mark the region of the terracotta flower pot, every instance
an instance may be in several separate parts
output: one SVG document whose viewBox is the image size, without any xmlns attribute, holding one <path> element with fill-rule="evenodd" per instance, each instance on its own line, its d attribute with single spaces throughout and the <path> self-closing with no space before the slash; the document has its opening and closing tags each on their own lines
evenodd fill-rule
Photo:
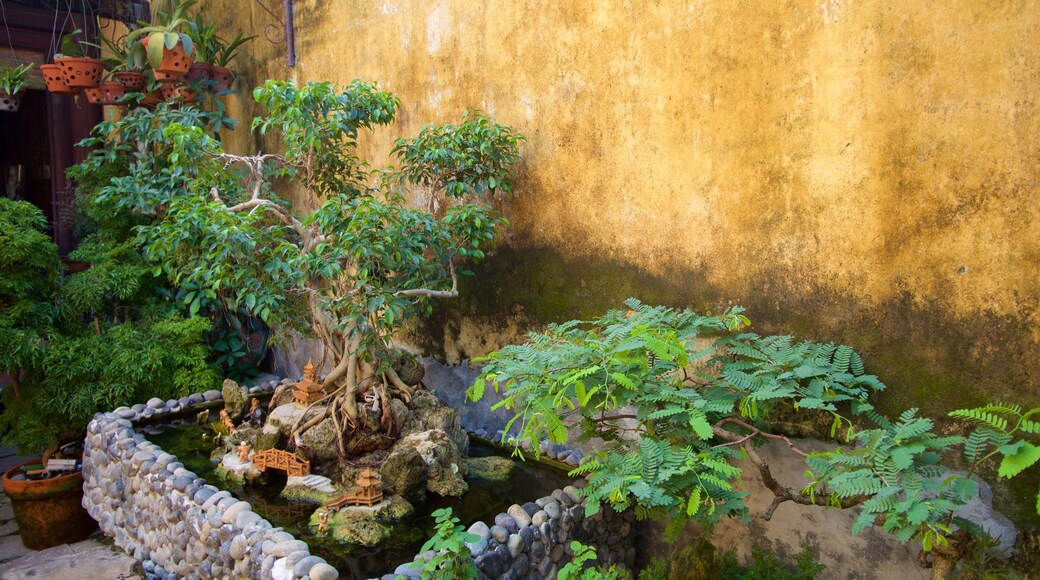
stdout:
<svg viewBox="0 0 1040 580">
<path fill-rule="evenodd" d="M 5 112 L 16 112 L 19 110 L 21 101 L 22 93 L 10 94 L 0 88 L 0 111 Z"/>
<path fill-rule="evenodd" d="M 211 80 L 213 66 L 208 63 L 202 62 L 195 62 L 190 66 L 189 70 L 184 79 L 185 84 L 189 86 L 196 85 L 196 84 L 201 85 Z"/>
<path fill-rule="evenodd" d="M 147 83 L 147 77 L 143 73 L 123 71 L 114 73 L 117 82 L 129 92 L 143 92 Z"/>
<path fill-rule="evenodd" d="M 48 91 L 56 94 L 69 95 L 73 95 L 78 94 L 79 90 L 68 87 L 58 66 L 54 64 L 45 64 L 40 66 L 40 70 L 44 77 L 46 85 Z"/>
<path fill-rule="evenodd" d="M 104 67 L 100 60 L 86 57 L 62 57 L 55 59 L 55 63 L 59 68 L 65 81 L 66 86 L 70 88 L 95 88 L 100 82 Z"/>
<path fill-rule="evenodd" d="M 234 80 L 234 74 L 228 69 L 224 67 L 219 67 L 214 65 L 212 68 L 211 80 L 214 81 L 213 90 L 214 93 L 219 93 L 230 90 Z"/>
<path fill-rule="evenodd" d="M 107 105 L 115 105 L 120 104 L 118 100 L 125 95 L 125 88 L 119 82 L 107 82 L 99 85 L 98 89 L 101 94 L 100 104 Z"/>
<path fill-rule="evenodd" d="M 171 83 L 163 83 L 159 89 L 162 99 L 168 101 L 176 99 L 179 95 L 179 89 L 180 85 Z"/>
<path fill-rule="evenodd" d="M 30 549 L 39 550 L 66 543 L 73 543 L 86 538 L 96 529 L 97 524 L 82 506 L 83 490 L 83 480 L 80 471 L 44 480 L 11 480 L 25 466 L 41 462 L 35 459 L 10 469 L 2 477 L 3 490 L 10 499 L 23 544 Z"/>
<path fill-rule="evenodd" d="M 90 104 L 102 104 L 102 100 L 101 91 L 99 88 L 84 88 L 83 93 Z"/>
<path fill-rule="evenodd" d="M 148 93 L 145 98 L 140 101 L 140 104 L 148 108 L 153 108 L 157 105 L 162 102 L 163 98 L 160 90 L 155 90 Z"/>
<path fill-rule="evenodd" d="M 182 42 L 179 41 L 172 49 L 164 47 L 162 60 L 159 67 L 153 69 L 156 80 L 163 83 L 180 81 L 188 71 L 194 59 L 194 54 L 187 55 Z M 142 40 L 142 44 L 147 52 L 147 50 L 150 38 L 146 36 Z"/>
</svg>

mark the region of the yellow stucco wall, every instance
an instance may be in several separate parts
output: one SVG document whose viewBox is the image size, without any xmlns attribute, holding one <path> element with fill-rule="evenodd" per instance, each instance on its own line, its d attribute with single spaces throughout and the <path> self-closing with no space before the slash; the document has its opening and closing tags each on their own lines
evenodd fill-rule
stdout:
<svg viewBox="0 0 1040 580">
<path fill-rule="evenodd" d="M 868 364 L 897 389 L 893 400 L 944 410 L 950 404 L 935 388 L 948 388 L 966 398 L 1007 397 L 1040 402 L 1040 204 L 1036 201 L 1040 158 L 1040 9 L 1035 1 L 892 2 L 877 0 L 805 0 L 746 2 L 731 0 L 592 1 L 504 0 L 296 0 L 297 67 L 286 68 L 283 49 L 258 38 L 238 65 L 243 94 L 263 78 L 346 81 L 357 77 L 379 81 L 403 100 L 398 124 L 367 136 L 362 154 L 381 164 L 395 137 L 414 134 L 423 124 L 455 120 L 467 108 L 482 108 L 528 135 L 516 198 L 507 209 L 513 224 L 506 250 L 481 270 L 497 289 L 474 288 L 435 346 L 449 356 L 472 355 L 509 341 L 528 325 L 585 314 L 632 294 L 661 302 L 702 306 L 747 305 L 762 330 L 847 342 L 865 350 Z M 231 30 L 261 34 L 270 17 L 247 0 L 204 0 L 204 10 Z M 258 147 L 243 128 L 228 143 L 241 151 Z M 247 120 L 254 112 L 247 102 L 231 100 L 231 114 Z"/>
</svg>

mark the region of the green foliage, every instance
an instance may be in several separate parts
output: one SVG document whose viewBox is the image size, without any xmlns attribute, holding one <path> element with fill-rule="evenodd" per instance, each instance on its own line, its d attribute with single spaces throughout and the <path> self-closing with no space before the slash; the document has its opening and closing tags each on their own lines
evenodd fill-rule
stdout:
<svg viewBox="0 0 1040 580">
<path fill-rule="evenodd" d="M 413 562 L 412 567 L 421 567 L 421 577 L 425 580 L 453 580 L 477 578 L 477 570 L 470 557 L 470 551 L 466 544 L 480 541 L 479 537 L 464 531 L 457 518 L 452 516 L 452 508 L 443 508 L 432 512 L 437 522 L 435 534 L 420 548 L 420 554 L 431 550 L 436 553 L 429 561 Z"/>
<path fill-rule="evenodd" d="M 1040 439 L 1040 422 L 1032 418 L 1040 413 L 1040 407 L 1025 410 L 1017 404 L 992 403 L 988 405 L 972 409 L 961 409 L 950 412 L 949 416 L 975 424 L 976 428 L 970 433 L 964 448 L 964 455 L 969 464 L 969 475 L 975 472 L 977 466 L 991 458 L 1000 457 L 1001 461 L 997 472 L 1000 477 L 1011 478 L 1040 461 L 1040 447 L 1029 441 Z M 1040 491 L 1038 491 L 1036 509 L 1040 514 Z"/>
<path fill-rule="evenodd" d="M 15 377 L 14 385 L 3 390 L 4 413 L 0 416 L 0 430 L 5 442 L 29 451 L 39 450 L 68 433 L 83 429 L 93 414 L 156 396 L 166 399 L 213 387 L 220 377 L 207 363 L 208 351 L 204 340 L 211 327 L 205 319 L 185 319 L 158 305 L 137 301 L 133 314 L 120 310 L 112 320 L 94 318 L 92 323 L 84 323 L 88 311 L 110 305 L 103 298 L 108 291 L 120 296 L 119 279 L 132 285 L 135 276 L 120 278 L 118 267 L 108 269 L 101 259 L 97 270 L 70 276 L 63 292 L 58 285 L 60 266 L 56 247 L 42 231 L 46 223 L 41 212 L 29 203 L 0 199 L 0 267 L 6 274 L 0 278 L 0 368 Z M 82 255 L 92 254 L 97 248 L 81 248 Z M 127 288 L 126 295 L 135 294 L 136 288 Z"/>
<path fill-rule="evenodd" d="M 34 66 L 33 62 L 25 65 L 12 67 L 4 66 L 0 66 L 0 90 L 10 95 L 18 94 L 29 82 L 27 76 Z"/>
<path fill-rule="evenodd" d="M 832 433 L 854 444 L 831 452 L 806 454 L 810 484 L 801 490 L 770 488 L 780 499 L 793 498 L 802 503 L 841 507 L 862 506 L 852 532 L 878 524 L 904 542 L 921 541 L 926 551 L 950 543 L 956 525 L 953 514 L 976 494 L 975 466 L 990 457 L 1001 455 L 1000 475 L 1011 477 L 1040 460 L 1040 447 L 1014 436 L 1040 433 L 1040 424 L 1030 419 L 1040 409 L 1024 412 L 1015 405 L 994 405 L 950 414 L 980 425 L 968 438 L 935 434 L 933 422 L 910 409 L 893 422 L 875 411 L 868 398 L 885 387 L 876 377 L 867 374 L 861 357 L 847 346 L 794 341 L 786 336 L 762 336 L 741 331 L 749 322 L 736 307 L 714 317 L 627 301 L 628 311 L 611 311 L 599 319 L 551 325 L 545 333 L 529 335 L 527 344 L 507 347 L 486 357 L 484 370 L 467 395 L 477 401 L 491 385 L 505 395 L 494 407 L 515 411 L 504 437 L 515 437 L 518 455 L 525 448 L 539 450 L 542 439 L 561 444 L 576 436 L 579 441 L 601 438 L 606 446 L 588 455 L 571 474 L 587 478 L 585 513 L 596 513 L 604 503 L 619 512 L 634 506 L 637 517 L 670 518 L 665 534 L 673 538 L 688 518 L 711 524 L 724 517 L 748 517 L 743 495 L 734 487 L 742 472 L 729 461 L 752 451 L 757 439 L 781 437 L 766 433 L 760 423 L 777 401 L 790 401 L 796 409 L 823 410 L 834 415 Z M 944 454 L 961 446 L 971 466 L 966 474 L 949 474 L 938 466 Z"/>
<path fill-rule="evenodd" d="M 804 542 L 800 551 L 794 558 L 793 567 L 783 562 L 772 552 L 756 545 L 752 547 L 752 554 L 751 561 L 745 566 L 740 564 L 735 554 L 732 550 L 725 552 L 721 558 L 721 579 L 726 580 L 812 580 L 820 575 L 826 569 L 825 565 L 816 562 L 812 553 L 810 543 Z"/>
<path fill-rule="evenodd" d="M 562 580 L 626 580 L 630 577 L 627 571 L 615 565 L 605 568 L 601 566 L 597 567 L 586 567 L 586 563 L 597 560 L 597 553 L 595 547 L 587 546 L 577 541 L 572 541 L 570 545 L 573 555 L 571 561 L 566 564 L 559 569 L 557 579 Z"/>
<path fill-rule="evenodd" d="M 398 140 L 392 151 L 405 164 L 400 176 L 406 181 L 444 191 L 451 198 L 497 190 L 512 194 L 511 168 L 518 160 L 517 146 L 525 137 L 508 127 L 497 124 L 480 111 L 467 111 L 459 125 L 425 126 L 415 138 Z"/>
<path fill-rule="evenodd" d="M 4 272 L 0 279 L 0 372 L 11 374 L 17 379 L 19 369 L 37 367 L 44 355 L 44 342 L 45 332 L 58 316 L 57 299 L 61 266 L 56 246 L 45 232 L 46 219 L 41 211 L 31 203 L 0 198 L 0 272 Z"/>
<path fill-rule="evenodd" d="M 164 49 L 172 50 L 178 43 L 182 44 L 185 52 L 189 56 L 193 54 L 195 49 L 191 35 L 178 31 L 190 23 L 186 17 L 186 11 L 198 1 L 196 0 L 182 0 L 175 2 L 163 2 L 154 16 L 154 25 L 146 25 L 130 32 L 127 36 L 127 42 L 133 42 L 139 39 L 147 38 L 148 44 L 146 48 L 148 63 L 155 69 L 159 68 L 162 62 Z"/>
<path fill-rule="evenodd" d="M 669 572 L 669 568 L 667 560 L 657 556 L 653 556 L 647 566 L 638 573 L 638 580 L 668 580 Z"/>
</svg>

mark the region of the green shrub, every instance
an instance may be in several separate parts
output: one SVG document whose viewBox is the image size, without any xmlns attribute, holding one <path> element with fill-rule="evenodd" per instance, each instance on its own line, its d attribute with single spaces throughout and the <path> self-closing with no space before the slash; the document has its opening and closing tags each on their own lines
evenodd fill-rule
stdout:
<svg viewBox="0 0 1040 580">
<path fill-rule="evenodd" d="M 751 561 L 745 566 L 740 564 L 733 550 L 723 553 L 721 559 L 721 580 L 812 580 L 818 577 L 826 569 L 825 565 L 815 562 L 809 542 L 804 542 L 800 551 L 794 558 L 793 566 L 780 560 L 772 551 L 752 545 Z"/>
<path fill-rule="evenodd" d="M 421 567 L 421 575 L 423 579 L 442 580 L 457 580 L 477 578 L 476 568 L 470 556 L 470 551 L 466 544 L 480 541 L 479 537 L 464 530 L 450 508 L 443 508 L 432 512 L 437 522 L 435 534 L 420 548 L 420 554 L 432 550 L 435 554 L 430 560 L 412 563 L 412 567 Z"/>
</svg>

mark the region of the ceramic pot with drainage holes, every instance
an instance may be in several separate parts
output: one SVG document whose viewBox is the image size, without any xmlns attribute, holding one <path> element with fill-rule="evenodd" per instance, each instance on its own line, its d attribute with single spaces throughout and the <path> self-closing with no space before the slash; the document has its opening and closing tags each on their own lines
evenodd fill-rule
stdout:
<svg viewBox="0 0 1040 580">
<path fill-rule="evenodd" d="M 10 94 L 0 88 L 0 112 L 17 112 L 19 109 L 21 101 L 21 92 L 13 94 Z"/>
<path fill-rule="evenodd" d="M 102 97 L 101 96 L 101 90 L 98 88 L 84 88 L 83 93 L 87 100 L 91 104 L 101 104 Z"/>
<path fill-rule="evenodd" d="M 123 71 L 117 72 L 113 75 L 118 83 L 130 92 L 144 92 L 147 82 L 147 78 L 144 73 Z"/>
<path fill-rule="evenodd" d="M 231 89 L 234 79 L 234 74 L 227 68 L 213 65 L 212 69 L 211 78 L 214 84 L 212 89 L 214 93 L 220 93 Z"/>
<path fill-rule="evenodd" d="M 179 40 L 173 48 L 164 47 L 162 60 L 159 67 L 153 69 L 154 74 L 157 81 L 165 83 L 177 82 L 183 79 L 194 60 L 194 54 L 188 55 L 185 50 L 183 43 Z M 150 42 L 150 38 L 146 36 L 141 41 L 146 51 Z"/>
<path fill-rule="evenodd" d="M 54 64 L 44 64 L 39 67 L 44 78 L 47 90 L 51 93 L 65 95 L 74 95 L 78 94 L 79 90 L 68 87 L 62 74 L 59 67 Z"/>
<path fill-rule="evenodd" d="M 107 105 L 115 105 L 119 104 L 119 99 L 125 95 L 125 89 L 119 82 L 106 82 L 99 85 L 98 90 L 100 93 L 100 104 Z"/>
<path fill-rule="evenodd" d="M 100 82 L 104 67 L 100 60 L 87 57 L 62 57 L 55 59 L 55 63 L 59 68 L 68 88 L 96 88 Z"/>
</svg>

